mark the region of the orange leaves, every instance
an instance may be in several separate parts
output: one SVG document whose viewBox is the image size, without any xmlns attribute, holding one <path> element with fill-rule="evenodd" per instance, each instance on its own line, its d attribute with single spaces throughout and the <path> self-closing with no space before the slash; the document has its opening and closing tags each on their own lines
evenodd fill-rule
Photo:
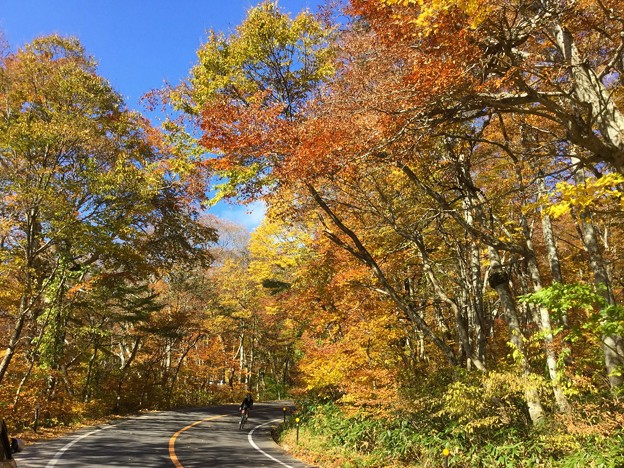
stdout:
<svg viewBox="0 0 624 468">
<path fill-rule="evenodd" d="M 66 294 L 69 300 L 73 300 L 77 294 L 83 292 L 87 293 L 93 289 L 94 283 L 93 279 L 89 279 L 89 280 L 82 282 L 76 284 L 69 288 Z"/>
<path fill-rule="evenodd" d="M 201 127 L 204 133 L 200 141 L 204 147 L 211 151 L 216 151 L 225 158 L 231 158 L 245 157 L 250 159 L 259 158 L 286 153 L 289 146 L 285 139 L 288 135 L 288 123 L 280 117 L 283 111 L 283 106 L 267 106 L 262 98 L 250 102 L 247 106 L 234 103 L 229 100 L 220 100 L 206 104 L 203 110 Z M 248 161 L 239 160 L 243 165 Z"/>
<path fill-rule="evenodd" d="M 379 34 L 387 40 L 392 42 L 396 41 L 420 39 L 435 36 L 446 30 L 474 30 L 485 21 L 495 5 L 495 1 L 461 0 L 378 0 L 374 1 L 358 0 L 350 1 L 352 12 L 367 18 Z"/>
<path fill-rule="evenodd" d="M 225 198 L 254 198 L 262 196 L 265 189 L 275 181 L 274 172 L 280 170 L 283 160 L 290 155 L 294 146 L 292 127 L 314 90 L 334 73 L 330 44 L 333 32 L 325 23 L 306 11 L 293 18 L 282 12 L 275 2 L 264 2 L 248 11 L 247 17 L 233 34 L 227 35 L 212 31 L 198 53 L 199 63 L 192 69 L 189 81 L 165 92 L 164 99 L 154 96 L 159 101 L 171 104 L 173 108 L 200 125 L 203 134 L 199 142 L 204 149 L 213 154 L 212 158 L 204 160 L 199 164 L 213 172 L 209 175 L 227 181 L 216 186 L 215 201 Z M 172 134 L 185 132 L 172 126 Z"/>
<path fill-rule="evenodd" d="M 205 160 L 200 164 L 212 173 L 228 180 L 225 184 L 218 186 L 219 192 L 216 200 L 225 197 L 243 197 L 252 200 L 262 195 L 264 186 L 271 177 L 271 173 L 279 169 L 285 157 L 290 153 L 292 145 L 290 128 L 292 124 L 283 118 L 281 105 L 267 105 L 259 94 L 259 100 L 253 100 L 246 106 L 224 98 L 204 105 L 201 125 L 203 133 L 200 143 L 208 150 L 217 153 L 214 157 Z"/>
<path fill-rule="evenodd" d="M 283 168 L 279 173 L 287 184 L 290 179 L 294 182 L 311 179 L 318 175 L 332 173 L 345 165 L 341 159 L 345 156 L 340 147 L 347 139 L 353 126 L 349 126 L 349 120 L 335 121 L 329 121 L 325 119 L 311 119 L 298 129 L 298 140 L 299 144 L 286 161 Z"/>
</svg>

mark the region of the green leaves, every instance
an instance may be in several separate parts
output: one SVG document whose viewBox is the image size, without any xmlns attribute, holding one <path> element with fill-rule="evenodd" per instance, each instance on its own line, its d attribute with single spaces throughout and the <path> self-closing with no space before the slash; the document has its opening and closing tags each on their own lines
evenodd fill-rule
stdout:
<svg viewBox="0 0 624 468">
<path fill-rule="evenodd" d="M 167 161 L 171 156 L 143 117 L 126 109 L 121 98 L 104 78 L 97 75 L 95 61 L 87 55 L 78 40 L 54 35 L 38 39 L 0 63 L 0 94 L 3 98 L 0 114 L 0 228 L 0 285 L 10 289 L 1 307 L 9 304 L 17 324 L 1 324 L 16 331 L 11 343 L 21 343 L 20 334 L 25 326 L 36 339 L 31 340 L 29 353 L 37 363 L 55 370 L 66 356 L 66 348 L 81 349 L 85 328 L 93 328 L 95 322 L 114 328 L 123 324 L 128 328 L 145 322 L 153 312 L 162 307 L 152 289 L 154 281 L 175 262 L 183 266 L 207 265 L 211 258 L 205 247 L 216 239 L 214 230 L 198 222 L 196 209 L 191 202 L 190 186 L 169 173 Z M 1 381 L 10 361 L 4 359 L 0 371 Z"/>
<path fill-rule="evenodd" d="M 332 31 L 324 28 L 322 24 L 309 13 L 305 12 L 292 19 L 280 11 L 276 2 L 267 1 L 250 10 L 245 21 L 229 36 L 211 31 L 207 41 L 198 52 L 199 63 L 192 71 L 191 84 L 195 101 L 200 108 L 204 103 L 225 97 L 236 104 L 245 106 L 257 99 L 266 99 L 266 104 L 284 106 L 286 115 L 292 116 L 300 107 L 313 87 L 333 74 L 329 42 Z"/>
<path fill-rule="evenodd" d="M 561 315 L 573 308 L 591 309 L 596 305 L 606 306 L 604 298 L 598 292 L 594 286 L 585 284 L 577 283 L 564 284 L 560 283 L 554 283 L 549 287 L 545 288 L 535 293 L 524 295 L 520 297 L 520 301 L 529 303 L 538 304 L 552 311 Z"/>
<path fill-rule="evenodd" d="M 567 284 L 553 283 L 552 285 L 535 293 L 525 295 L 520 297 L 520 301 L 540 305 L 553 312 L 553 315 L 559 319 L 573 309 L 579 309 L 587 312 L 587 318 L 583 323 L 581 328 L 599 335 L 624 335 L 624 306 L 608 304 L 604 296 L 604 285 L 597 286 L 578 283 L 571 283 Z M 572 333 L 571 340 L 576 338 Z"/>
</svg>

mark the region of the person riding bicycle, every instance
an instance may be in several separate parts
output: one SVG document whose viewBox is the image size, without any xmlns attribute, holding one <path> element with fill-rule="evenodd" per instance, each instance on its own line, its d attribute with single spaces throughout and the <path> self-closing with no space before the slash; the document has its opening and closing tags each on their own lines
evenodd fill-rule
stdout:
<svg viewBox="0 0 624 468">
<path fill-rule="evenodd" d="M 253 400 L 251 393 L 247 393 L 246 397 L 245 398 L 242 402 L 240 406 L 240 412 L 245 411 L 246 414 L 249 415 L 249 411 L 253 406 L 254 401 Z"/>
</svg>

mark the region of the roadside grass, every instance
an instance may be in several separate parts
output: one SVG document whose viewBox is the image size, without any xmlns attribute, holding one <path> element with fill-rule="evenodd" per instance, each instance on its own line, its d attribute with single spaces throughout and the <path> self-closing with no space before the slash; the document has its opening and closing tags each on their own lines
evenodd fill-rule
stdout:
<svg viewBox="0 0 624 468">
<path fill-rule="evenodd" d="M 388 417 L 374 417 L 369 414 L 347 413 L 334 403 L 325 403 L 320 405 L 303 407 L 296 416 L 300 418 L 298 443 L 296 437 L 297 430 L 293 415 L 276 435 L 277 442 L 294 456 L 308 463 L 325 468 L 416 467 L 428 468 L 444 466 L 443 449 L 449 449 L 448 467 L 491 467 L 614 468 L 624 466 L 624 430 L 620 428 L 604 433 L 584 429 L 579 420 L 569 422 L 574 428 L 555 421 L 541 428 L 528 431 L 520 430 L 512 425 L 482 432 L 477 438 L 473 432 L 470 437 L 453 421 L 446 418 L 440 420 L 436 414 L 409 414 L 407 419 L 400 419 L 404 412 Z"/>
<path fill-rule="evenodd" d="M 343 446 L 337 446 L 333 444 L 330 438 L 326 437 L 321 434 L 317 434 L 305 427 L 300 427 L 298 440 L 297 442 L 296 428 L 289 428 L 280 433 L 278 443 L 293 456 L 307 463 L 325 468 L 342 467 L 350 468 L 361 467 L 373 467 L 378 466 L 381 461 L 376 457 L 370 454 L 364 454 L 355 452 Z M 405 466 L 403 465 L 391 465 L 394 466 Z"/>
</svg>

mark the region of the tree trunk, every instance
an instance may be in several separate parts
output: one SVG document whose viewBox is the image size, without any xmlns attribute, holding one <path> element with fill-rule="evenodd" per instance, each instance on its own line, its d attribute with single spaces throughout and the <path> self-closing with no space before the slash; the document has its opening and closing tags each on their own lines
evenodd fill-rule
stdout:
<svg viewBox="0 0 624 468">
<path fill-rule="evenodd" d="M 0 384 L 1 384 L 10 364 L 21 337 L 23 328 L 28 315 L 32 313 L 36 303 L 39 298 L 56 272 L 57 265 L 47 278 L 39 284 L 33 274 L 42 274 L 37 271 L 37 263 L 38 247 L 41 240 L 41 226 L 38 220 L 38 208 L 32 208 L 26 211 L 25 229 L 26 235 L 24 249 L 24 277 L 22 282 L 23 287 L 18 309 L 13 330 L 0 365 Z"/>
<path fill-rule="evenodd" d="M 337 228 L 350 239 L 351 245 L 336 235 L 325 225 L 324 233 L 330 241 L 352 254 L 356 258 L 370 268 L 380 284 L 382 289 L 387 295 L 407 316 L 414 325 L 420 331 L 442 351 L 449 363 L 455 367 L 458 363 L 455 354 L 448 344 L 437 336 L 415 309 L 412 301 L 406 301 L 392 285 L 375 259 L 362 243 L 356 234 L 346 226 L 333 211 L 313 186 L 306 184 L 308 190 L 317 204 L 329 217 Z"/>
<path fill-rule="evenodd" d="M 94 364 L 98 353 L 99 340 L 96 336 L 94 343 L 94 347 L 93 352 L 89 361 L 88 367 L 82 394 L 83 394 L 83 402 L 88 403 L 90 400 L 90 387 L 91 379 L 93 371 Z"/>
<path fill-rule="evenodd" d="M 531 374 L 528 363 L 525 356 L 524 347 L 523 336 L 517 314 L 515 301 L 509 287 L 509 280 L 501 265 L 498 252 L 492 247 L 488 247 L 491 266 L 490 285 L 498 294 L 506 321 L 510 332 L 510 340 L 517 353 L 519 364 L 526 382 L 525 396 L 531 421 L 535 425 L 542 423 L 546 417 L 537 390 L 531 386 L 529 377 Z"/>
<path fill-rule="evenodd" d="M 243 383 L 245 363 L 246 358 L 245 351 L 244 340 L 245 336 L 244 333 L 241 333 L 239 339 L 239 351 L 238 349 L 239 356 L 239 372 L 238 383 L 241 384 Z"/>
<path fill-rule="evenodd" d="M 168 394 L 167 399 L 170 405 L 173 394 L 176 382 L 184 360 L 190 351 L 204 335 L 199 333 L 197 336 L 184 351 L 180 357 L 175 368 L 174 373 L 172 377 L 170 386 L 168 390 Z"/>
<path fill-rule="evenodd" d="M 590 109 L 591 114 L 588 118 L 595 121 L 602 136 L 612 150 L 610 154 L 600 154 L 604 159 L 609 162 L 621 173 L 624 168 L 624 116 L 616 106 L 611 93 L 604 85 L 594 71 L 579 53 L 573 38 L 569 31 L 556 21 L 552 25 L 552 34 L 556 41 L 558 47 L 564 58 L 574 82 L 573 93 L 578 101 Z M 587 132 L 572 125 L 568 129 L 570 139 L 576 143 L 582 143 Z"/>
<path fill-rule="evenodd" d="M 119 412 L 123 384 L 125 380 L 126 375 L 130 366 L 136 357 L 141 339 L 141 336 L 137 336 L 129 357 L 125 361 L 121 368 L 121 371 L 117 387 L 116 394 L 115 411 Z"/>
<path fill-rule="evenodd" d="M 544 350 L 546 357 L 546 363 L 555 399 L 559 412 L 566 413 L 570 411 L 570 407 L 561 385 L 561 377 L 562 373 L 557 368 L 558 356 L 555 349 L 550 318 L 550 312 L 545 307 L 529 305 L 530 308 L 537 309 L 537 313 L 535 319 L 535 324 L 538 326 L 544 342 Z M 532 292 L 537 292 L 542 290 L 542 281 L 534 250 L 528 221 L 522 210 L 520 210 L 520 224 L 522 228 L 527 253 L 525 257 L 527 268 L 532 285 Z M 519 185 L 524 188 L 526 184 L 523 181 L 522 171 L 516 159 L 514 158 L 515 170 Z"/>
<path fill-rule="evenodd" d="M 548 261 L 553 282 L 563 283 L 563 276 L 561 270 L 561 263 L 559 257 L 558 249 L 550 217 L 544 209 L 540 207 L 541 218 L 543 235 L 546 251 Z M 540 169 L 537 180 L 539 193 L 539 197 L 543 197 L 548 193 L 547 190 L 543 172 Z M 563 320 L 567 322 L 567 317 Z"/>
<path fill-rule="evenodd" d="M 13 404 L 13 410 L 15 411 L 17 407 L 21 393 L 21 391 L 24 386 L 26 382 L 30 376 L 35 363 L 34 358 L 29 361 L 29 366 L 27 371 L 24 375 L 19 384 L 14 397 Z"/>
<path fill-rule="evenodd" d="M 555 350 L 549 312 L 545 307 L 537 306 L 540 320 L 537 324 L 543 337 L 547 366 L 556 403 L 559 411 L 566 413 L 570 411 L 570 406 L 561 386 L 561 375 L 564 370 L 558 371 L 557 366 L 558 358 Z M 533 291 L 538 293 L 542 288 L 541 280 L 534 256 L 527 259 L 529 272 L 533 285 Z"/>
<path fill-rule="evenodd" d="M 487 336 L 490 326 L 489 320 L 485 317 L 483 299 L 484 294 L 481 261 L 481 257 L 478 244 L 474 236 L 469 236 L 467 241 L 468 245 L 467 251 L 468 261 L 467 282 L 468 296 L 467 301 L 469 309 L 469 326 L 474 330 L 476 347 L 476 356 L 485 364 L 485 355 L 487 340 Z M 462 201 L 465 221 L 470 225 L 474 224 L 473 214 L 471 208 L 470 200 L 466 198 Z"/>
<path fill-rule="evenodd" d="M 426 249 L 422 237 L 418 234 L 414 235 L 415 242 L 420 252 L 424 271 L 437 297 L 449 306 L 453 312 L 455 319 L 457 334 L 463 350 L 468 360 L 474 364 L 477 369 L 483 372 L 487 372 L 485 365 L 481 360 L 474 350 L 471 343 L 467 327 L 468 325 L 465 317 L 457 303 L 446 294 L 439 283 L 433 269 Z"/>
<path fill-rule="evenodd" d="M 583 244 L 588 254 L 590 266 L 594 277 L 594 282 L 607 304 L 612 305 L 616 304 L 612 289 L 611 281 L 608 274 L 606 263 L 603 257 L 595 227 L 588 212 L 582 210 L 579 214 L 579 225 Z M 606 369 L 610 385 L 613 390 L 618 389 L 624 384 L 624 377 L 620 374 L 624 366 L 624 341 L 620 335 L 612 334 L 605 334 L 601 336 Z M 572 161 L 577 167 L 574 177 L 575 183 L 579 185 L 585 183 L 585 177 L 578 159 L 572 156 Z"/>
<path fill-rule="evenodd" d="M 26 320 L 26 317 L 31 308 L 32 304 L 28 304 L 28 297 L 24 294 L 21 299 L 19 309 L 14 327 L 2 360 L 0 363 L 0 382 L 1 384 L 7 371 L 15 352 L 18 343 L 21 337 L 23 327 Z"/>
</svg>

